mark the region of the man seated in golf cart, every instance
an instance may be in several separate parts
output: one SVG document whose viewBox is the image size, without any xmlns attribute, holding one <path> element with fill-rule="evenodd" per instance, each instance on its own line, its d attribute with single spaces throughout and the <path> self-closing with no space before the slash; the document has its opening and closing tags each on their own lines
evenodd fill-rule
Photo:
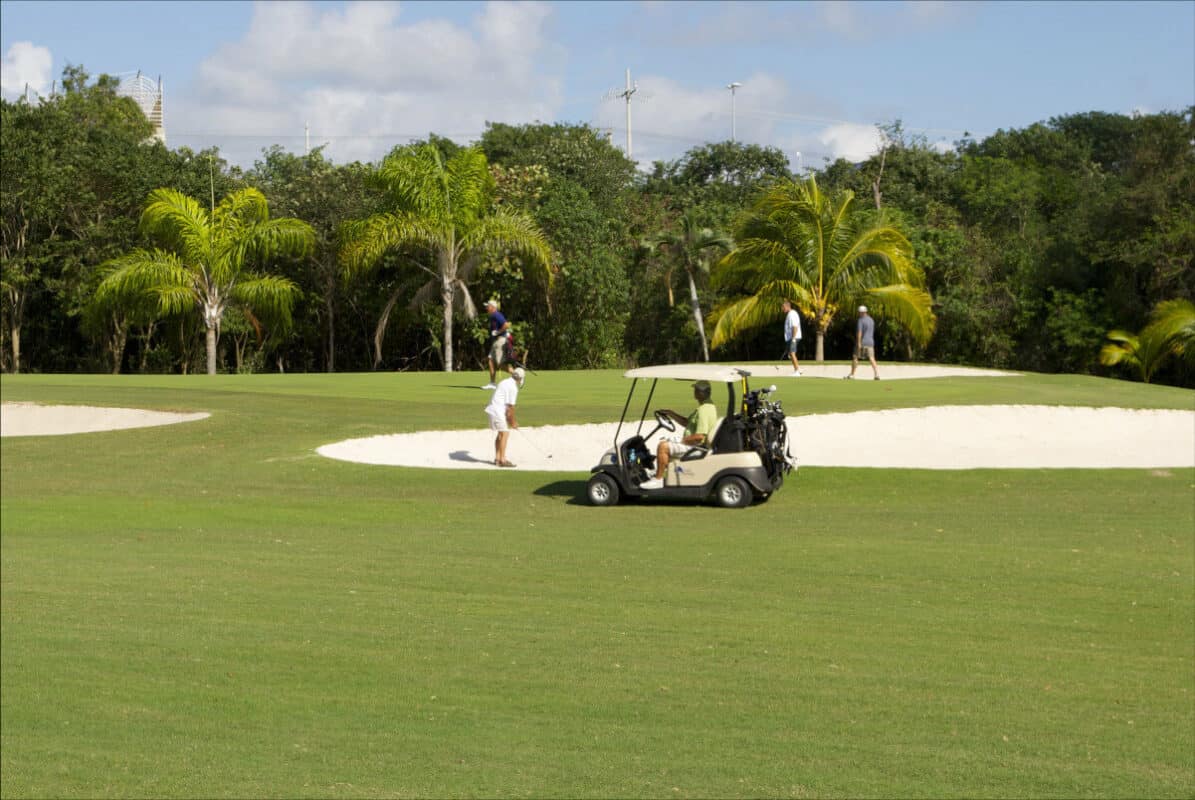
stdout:
<svg viewBox="0 0 1195 800">
<path fill-rule="evenodd" d="M 687 418 L 670 409 L 660 411 L 685 427 L 683 435 L 662 439 L 658 442 L 655 476 L 641 483 L 640 489 L 657 489 L 662 487 L 668 464 L 671 458 L 682 456 L 696 446 L 708 446 L 710 437 L 718 419 L 717 407 L 710 400 L 712 387 L 708 381 L 700 380 L 693 384 L 694 397 L 698 403 L 696 410 Z"/>
</svg>

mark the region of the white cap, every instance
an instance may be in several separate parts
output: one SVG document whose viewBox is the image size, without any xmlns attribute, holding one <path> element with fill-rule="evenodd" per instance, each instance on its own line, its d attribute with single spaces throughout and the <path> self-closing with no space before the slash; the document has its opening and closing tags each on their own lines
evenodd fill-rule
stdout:
<svg viewBox="0 0 1195 800">
<path fill-rule="evenodd" d="M 491 306 L 497 308 L 498 306 L 497 301 L 491 298 L 485 302 L 485 306 L 489 307 Z"/>
<path fill-rule="evenodd" d="M 861 304 L 858 308 L 858 312 L 861 313 L 866 313 L 868 310 L 866 306 Z"/>
<path fill-rule="evenodd" d="M 513 370 L 512 375 L 517 383 L 521 385 L 525 380 L 526 371 L 521 367 L 517 367 Z"/>
</svg>

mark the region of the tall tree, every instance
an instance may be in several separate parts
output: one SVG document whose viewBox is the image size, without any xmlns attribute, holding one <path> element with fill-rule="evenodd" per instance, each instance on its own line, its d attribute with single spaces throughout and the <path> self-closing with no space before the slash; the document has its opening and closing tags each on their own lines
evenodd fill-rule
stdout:
<svg viewBox="0 0 1195 800">
<path fill-rule="evenodd" d="M 703 360 L 710 361 L 703 315 L 698 295 L 697 282 L 699 276 L 709 274 L 711 260 L 719 250 L 728 251 L 732 246 L 732 240 L 725 234 L 701 225 L 692 210 L 681 214 L 677 222 L 677 228 L 661 232 L 648 239 L 646 243 L 649 248 L 664 251 L 671 266 L 665 272 L 670 307 L 673 303 L 672 275 L 676 267 L 687 276 L 692 311 L 701 347 Z"/>
<path fill-rule="evenodd" d="M 163 188 L 151 192 L 140 222 L 143 232 L 162 243 L 162 248 L 135 250 L 108 263 L 108 273 L 97 289 L 96 302 L 108 305 L 148 294 L 157 298 L 160 313 L 165 316 L 196 308 L 201 314 L 206 335 L 207 373 L 216 374 L 216 346 L 223 314 L 232 303 L 283 326 L 289 325 L 297 287 L 288 279 L 259 272 L 254 268 L 276 257 L 303 257 L 311 253 L 316 235 L 307 223 L 291 218 L 270 219 L 266 199 L 257 189 L 243 189 L 229 194 L 208 211 L 198 201 L 175 190 Z"/>
<path fill-rule="evenodd" d="M 901 231 L 885 223 L 882 216 L 873 220 L 853 208 L 854 194 L 848 191 L 834 197 L 823 194 L 812 176 L 803 182 L 787 181 L 775 185 L 757 201 L 735 231 L 736 248 L 719 263 L 713 274 L 715 286 L 740 294 L 738 298 L 719 310 L 712 344 L 715 349 L 748 330 L 758 328 L 777 318 L 782 300 L 791 299 L 805 315 L 814 319 L 817 340 L 815 360 L 824 361 L 824 337 L 838 310 L 864 300 L 878 315 L 898 323 L 923 345 L 931 336 L 936 322 L 921 270 L 915 265 L 911 246 Z"/>
<path fill-rule="evenodd" d="M 264 192 L 278 213 L 303 219 L 311 224 L 316 234 L 316 244 L 309 258 L 297 265 L 296 281 L 303 288 L 319 297 L 321 303 L 311 305 L 308 327 L 311 331 L 308 346 L 315 350 L 316 325 L 322 321 L 323 364 L 326 371 L 335 372 L 337 347 L 336 337 L 338 304 L 343 303 L 337 234 L 343 222 L 368 215 L 379 207 L 380 199 L 368 186 L 369 167 L 358 162 L 336 166 L 326 158 L 321 147 L 305 155 L 294 155 L 276 146 L 267 151 L 245 178 Z M 296 318 L 296 327 L 303 323 Z"/>
<path fill-rule="evenodd" d="M 13 372 L 22 369 L 22 331 L 28 308 L 41 296 L 48 296 L 42 307 L 56 316 L 76 310 L 60 308 L 63 296 L 73 305 L 86 278 L 81 269 L 82 262 L 99 263 L 96 253 L 131 231 L 133 226 L 127 222 L 129 188 L 136 183 L 136 162 L 154 148 L 144 143 L 153 129 L 133 100 L 116 95 L 117 80 L 105 75 L 93 82 L 81 67 L 68 65 L 63 73 L 63 92 L 34 101 L 0 102 L 0 286 L 0 311 L 5 321 L 0 339 L 8 338 Z M 43 310 L 39 326 L 45 331 L 47 312 Z"/>
<path fill-rule="evenodd" d="M 462 149 L 445 161 L 434 143 L 392 152 L 377 171 L 376 178 L 392 210 L 345 224 L 341 262 L 346 275 L 356 275 L 376 268 L 387 254 L 406 251 L 416 266 L 430 277 L 411 302 L 418 307 L 436 297 L 442 306 L 443 370 L 453 372 L 453 312 L 458 303 L 469 320 L 477 314 L 466 283 L 486 257 L 512 252 L 524 258 L 545 286 L 551 281 L 549 245 L 533 220 L 525 214 L 500 208 L 494 210 L 490 201 L 492 182 L 485 155 L 477 148 Z M 375 332 L 375 367 L 381 358 L 381 339 L 389 316 L 402 290 L 401 285 L 390 297 Z"/>
</svg>

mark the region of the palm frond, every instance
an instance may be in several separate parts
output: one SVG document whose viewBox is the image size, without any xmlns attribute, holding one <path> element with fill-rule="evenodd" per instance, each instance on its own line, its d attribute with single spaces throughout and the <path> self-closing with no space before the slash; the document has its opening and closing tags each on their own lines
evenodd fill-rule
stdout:
<svg viewBox="0 0 1195 800">
<path fill-rule="evenodd" d="M 297 285 L 285 277 L 266 275 L 239 281 L 233 289 L 233 299 L 247 307 L 258 317 L 272 326 L 286 330 L 292 326 L 292 310 L 300 292 Z"/>
<path fill-rule="evenodd" d="M 382 213 L 342 226 L 341 235 L 342 244 L 340 258 L 342 269 L 346 277 L 365 272 L 376 266 L 387 252 L 409 245 L 442 251 L 450 246 L 448 232 L 443 229 L 430 227 L 423 219 L 405 214 Z"/>
<path fill-rule="evenodd" d="M 446 186 L 451 208 L 451 216 L 458 226 L 469 227 L 478 218 L 485 207 L 493 186 L 493 178 L 489 170 L 486 158 L 482 150 L 476 147 L 463 149 L 453 156 L 445 166 Z"/>
<path fill-rule="evenodd" d="M 460 238 L 459 247 L 463 253 L 494 255 L 510 253 L 521 257 L 527 266 L 532 267 L 529 273 L 539 285 L 548 286 L 552 285 L 551 252 L 546 238 L 533 219 L 524 213 L 503 209 L 490 216 L 482 218 Z"/>
<path fill-rule="evenodd" d="M 175 253 L 159 249 L 151 250 L 138 249 L 102 265 L 104 275 L 95 292 L 94 301 L 102 305 L 135 305 L 151 299 L 163 315 L 173 314 L 194 306 L 199 302 L 200 287 L 196 286 L 196 273 L 188 268 Z"/>
<path fill-rule="evenodd" d="M 215 209 L 213 216 L 213 227 L 226 233 L 235 233 L 239 228 L 251 227 L 266 222 L 269 218 L 268 203 L 263 193 L 257 189 L 250 187 L 231 192 L 222 199 Z"/>
<path fill-rule="evenodd" d="M 182 255 L 189 262 L 203 264 L 210 260 L 212 247 L 210 218 L 207 212 L 196 200 L 174 189 L 160 188 L 150 192 L 140 223 L 141 230 Z"/>
<path fill-rule="evenodd" d="M 226 262 L 233 270 L 238 271 L 247 267 L 251 261 L 264 264 L 277 257 L 305 257 L 314 250 L 316 238 L 314 229 L 306 222 L 293 218 L 278 218 L 257 222 L 241 230 L 237 236 L 229 241 Z"/>
<path fill-rule="evenodd" d="M 780 314 L 782 301 L 790 299 L 799 304 L 810 301 L 809 292 L 793 281 L 776 280 L 762 287 L 753 295 L 736 300 L 717 308 L 710 317 L 714 330 L 710 345 L 715 350 L 743 333 L 775 323 Z"/>
<path fill-rule="evenodd" d="M 1158 303 L 1151 313 L 1149 326 L 1152 335 L 1160 337 L 1170 342 L 1176 354 L 1195 359 L 1195 302 L 1183 299 L 1175 299 Z"/>
<path fill-rule="evenodd" d="M 936 317 L 932 310 L 932 299 L 928 292 L 918 287 L 901 284 L 869 288 L 864 295 L 868 304 L 877 315 L 895 322 L 908 330 L 915 340 L 923 347 L 931 339 L 936 326 Z"/>
<path fill-rule="evenodd" d="M 425 144 L 413 150 L 402 150 L 386 158 L 375 173 L 375 178 L 392 201 L 399 212 L 442 219 L 451 216 L 448 178 L 439 151 L 434 145 Z"/>
<path fill-rule="evenodd" d="M 440 297 L 441 281 L 437 278 L 433 278 L 420 286 L 413 295 L 409 305 L 410 309 L 418 309 L 432 303 L 439 302 Z"/>
</svg>

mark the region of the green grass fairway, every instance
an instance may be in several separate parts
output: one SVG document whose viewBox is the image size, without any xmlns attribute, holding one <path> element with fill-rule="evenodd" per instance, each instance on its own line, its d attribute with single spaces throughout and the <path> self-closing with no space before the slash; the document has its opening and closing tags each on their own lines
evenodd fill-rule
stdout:
<svg viewBox="0 0 1195 800">
<path fill-rule="evenodd" d="M 248 376 L 4 376 L 2 400 L 212 412 L 207 420 L 172 426 L 70 436 L 3 439 L 0 465 L 0 795 L 7 797 L 1193 797 L 1195 783 L 1195 469 L 918 471 L 805 468 L 767 503 L 739 511 L 693 506 L 639 504 L 599 510 L 583 504 L 584 473 L 444 471 L 365 466 L 320 458 L 314 447 L 347 438 L 411 430 L 483 427 L 483 373 Z M 802 380 L 781 385 L 788 413 L 971 403 L 1193 408 L 1192 391 L 1074 376 L 873 381 Z M 628 385 L 614 370 L 530 375 L 518 412 L 524 426 L 616 420 Z"/>
</svg>

